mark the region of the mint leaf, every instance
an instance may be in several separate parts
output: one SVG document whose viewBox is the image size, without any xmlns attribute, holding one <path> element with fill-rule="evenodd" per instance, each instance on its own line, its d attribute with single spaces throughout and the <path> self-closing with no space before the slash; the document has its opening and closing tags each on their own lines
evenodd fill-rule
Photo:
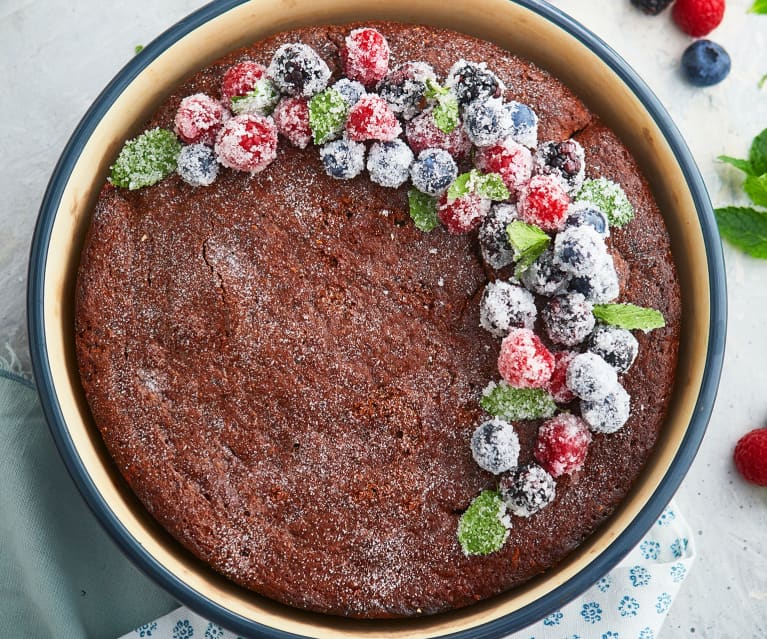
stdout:
<svg viewBox="0 0 767 639">
<path fill-rule="evenodd" d="M 479 402 L 481 408 L 491 415 L 510 421 L 538 419 L 552 417 L 558 409 L 552 395 L 541 389 L 519 388 L 510 387 L 504 380 L 497 384 L 492 382 L 486 387 Z"/>
<path fill-rule="evenodd" d="M 751 7 L 748 12 L 758 14 L 767 14 L 767 0 L 755 0 L 754 4 Z"/>
<path fill-rule="evenodd" d="M 144 45 L 139 44 L 134 46 L 134 55 L 138 54 L 139 53 L 144 49 Z"/>
<path fill-rule="evenodd" d="M 749 159 L 750 163 L 753 168 L 753 174 L 757 176 L 764 175 L 767 171 L 767 128 L 755 137 L 752 143 L 749 154 Z"/>
<path fill-rule="evenodd" d="M 735 207 L 716 208 L 715 213 L 721 236 L 739 249 L 756 258 L 767 259 L 767 213 L 750 208 Z"/>
<path fill-rule="evenodd" d="M 437 214 L 437 199 L 421 192 L 416 189 L 410 189 L 408 192 L 408 199 L 411 219 L 413 219 L 416 228 L 424 232 L 430 232 L 439 225 Z"/>
<path fill-rule="evenodd" d="M 156 128 L 145 132 L 137 137 L 126 142 L 111 169 L 110 181 L 116 186 L 133 190 L 156 184 L 171 173 L 176 170 L 178 157 L 181 150 L 181 144 L 173 132 L 165 129 Z"/>
<path fill-rule="evenodd" d="M 314 96 L 309 103 L 309 122 L 315 144 L 320 145 L 332 140 L 342 130 L 349 111 L 349 105 L 340 93 L 332 88 L 328 88 Z"/>
<path fill-rule="evenodd" d="M 665 326 L 665 320 L 662 313 L 654 309 L 643 307 L 628 303 L 618 303 L 614 304 L 599 304 L 594 306 L 593 315 L 602 322 L 630 330 L 640 330 L 647 331 Z"/>
<path fill-rule="evenodd" d="M 475 169 L 470 170 L 472 171 L 458 175 L 457 177 L 450 186 L 447 192 L 447 200 L 452 201 L 475 191 L 474 186 L 475 181 L 481 177 L 481 173 Z"/>
<path fill-rule="evenodd" d="M 438 128 L 445 133 L 450 133 L 459 125 L 459 112 L 458 101 L 454 95 L 449 94 L 438 98 L 438 103 L 433 112 L 433 117 Z"/>
<path fill-rule="evenodd" d="M 252 90 L 247 93 L 243 96 L 233 96 L 231 99 L 231 108 L 232 112 L 238 115 L 246 113 L 254 113 L 264 116 L 271 114 L 280 98 L 280 94 L 272 81 L 267 78 L 260 78 L 255 83 Z"/>
<path fill-rule="evenodd" d="M 502 201 L 510 198 L 510 193 L 503 180 L 500 174 L 494 173 L 483 174 L 476 183 L 475 190 L 479 196 L 495 201 Z"/>
<path fill-rule="evenodd" d="M 749 175 L 753 175 L 754 173 L 753 169 L 749 161 L 735 158 L 728 156 L 724 155 L 720 155 L 717 159 L 722 162 L 733 166 Z"/>
<path fill-rule="evenodd" d="M 745 192 L 754 203 L 760 206 L 767 207 L 767 173 L 758 176 L 748 175 L 743 186 Z"/>
<path fill-rule="evenodd" d="M 577 202 L 585 201 L 593 204 L 605 213 L 611 226 L 622 227 L 629 223 L 633 218 L 635 213 L 634 208 L 620 185 L 604 177 L 585 180 L 575 198 Z"/>
<path fill-rule="evenodd" d="M 500 549 L 508 537 L 511 524 L 506 512 L 506 506 L 498 491 L 485 490 L 474 499 L 459 520 L 457 530 L 457 537 L 463 551 L 466 555 L 487 555 Z"/>
<path fill-rule="evenodd" d="M 426 89 L 424 94 L 427 100 L 432 100 L 437 99 L 441 96 L 447 96 L 450 92 L 449 87 L 442 87 L 435 81 L 429 78 L 427 78 L 425 82 Z"/>
<path fill-rule="evenodd" d="M 766 74 L 762 76 L 757 85 L 759 89 L 763 89 L 765 85 L 766 82 L 767 84 L 767 74 Z"/>
<path fill-rule="evenodd" d="M 516 275 L 518 276 L 532 264 L 547 248 L 551 239 L 545 232 L 538 227 L 534 225 L 519 221 L 513 221 L 506 228 L 507 235 L 510 243 L 515 252 L 515 258 L 518 262 Z"/>
</svg>

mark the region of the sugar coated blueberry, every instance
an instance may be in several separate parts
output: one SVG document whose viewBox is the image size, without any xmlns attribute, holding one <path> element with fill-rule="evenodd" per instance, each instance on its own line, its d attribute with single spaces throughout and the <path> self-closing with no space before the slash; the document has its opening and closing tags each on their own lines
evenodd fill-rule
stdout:
<svg viewBox="0 0 767 639">
<path fill-rule="evenodd" d="M 630 396 L 622 386 L 616 384 L 612 391 L 602 398 L 593 400 L 586 400 L 581 402 L 581 414 L 592 432 L 610 434 L 615 432 L 625 425 L 630 415 Z"/>
<path fill-rule="evenodd" d="M 446 81 L 446 85 L 451 88 L 461 106 L 465 106 L 478 99 L 497 97 L 501 95 L 505 88 L 502 82 L 493 72 L 489 70 L 484 62 L 477 63 L 461 59 L 454 64 L 449 71 Z"/>
<path fill-rule="evenodd" d="M 489 212 L 482 222 L 479 231 L 478 238 L 483 261 L 494 269 L 500 269 L 513 263 L 514 259 L 514 251 L 509 242 L 506 226 L 518 218 L 516 208 L 513 204 L 501 203 L 493 204 Z"/>
<path fill-rule="evenodd" d="M 324 90 L 331 75 L 330 70 L 325 62 L 314 49 L 307 45 L 300 43 L 288 43 L 280 46 L 273 56 L 268 69 L 268 74 L 282 94 L 300 97 L 310 97 Z"/>
<path fill-rule="evenodd" d="M 468 193 L 458 198 L 450 200 L 445 193 L 440 197 L 437 208 L 437 215 L 439 219 L 449 232 L 453 234 L 464 234 L 478 227 L 491 208 L 491 201 L 480 196 L 476 193 Z"/>
<path fill-rule="evenodd" d="M 570 275 L 555 264 L 553 250 L 549 248 L 535 260 L 522 274 L 520 278 L 524 286 L 529 290 L 539 295 L 546 296 L 557 295 L 566 291 L 570 280 Z"/>
<path fill-rule="evenodd" d="M 587 301 L 583 295 L 578 293 L 571 293 L 552 297 L 541 313 L 547 335 L 553 343 L 571 347 L 581 343 L 591 334 L 595 326 L 595 319 L 593 313 L 593 305 Z"/>
<path fill-rule="evenodd" d="M 538 134 L 538 118 L 535 112 L 527 105 L 519 102 L 512 101 L 505 104 L 511 115 L 512 123 L 511 137 L 518 143 L 526 147 L 533 148 L 537 146 Z"/>
<path fill-rule="evenodd" d="M 182 141 L 188 144 L 204 143 L 212 146 L 223 123 L 229 114 L 218 101 L 203 93 L 198 93 L 182 99 L 175 116 L 175 132 Z"/>
<path fill-rule="evenodd" d="M 569 290 L 580 293 L 590 302 L 597 304 L 609 303 L 617 298 L 620 292 L 619 280 L 612 256 L 608 254 L 605 260 L 596 266 L 597 268 L 591 273 L 585 276 L 573 277 L 569 282 Z"/>
<path fill-rule="evenodd" d="M 467 157 L 472 147 L 472 143 L 462 126 L 455 127 L 450 133 L 446 133 L 437 126 L 434 116 L 434 110 L 430 108 L 419 114 L 406 124 L 406 137 L 413 152 L 417 154 L 429 148 L 437 148 L 445 150 L 456 159 L 461 159 Z"/>
<path fill-rule="evenodd" d="M 415 188 L 424 193 L 434 196 L 439 195 L 445 191 L 455 179 L 458 173 L 457 166 L 451 155 L 447 151 L 440 149 L 427 149 L 419 153 L 417 160 L 413 164 L 410 171 L 411 179 Z"/>
<path fill-rule="evenodd" d="M 213 149 L 206 145 L 202 144 L 194 144 L 182 148 L 178 158 L 177 172 L 185 182 L 195 187 L 204 186 L 209 186 L 215 181 L 218 174 L 219 166 Z"/>
<path fill-rule="evenodd" d="M 558 267 L 574 276 L 588 276 L 594 273 L 606 260 L 608 254 L 603 237 L 590 226 L 585 225 L 578 227 L 569 227 L 557 234 L 554 244 L 554 253 L 553 258 L 555 263 Z"/>
<path fill-rule="evenodd" d="M 480 302 L 480 325 L 486 330 L 498 337 L 505 337 L 511 328 L 523 328 L 532 329 L 536 320 L 537 312 L 534 296 L 524 288 L 502 281 L 496 281 L 487 283 Z"/>
<path fill-rule="evenodd" d="M 378 142 L 372 145 L 368 155 L 367 166 L 371 181 L 385 187 L 398 188 L 408 179 L 410 167 L 414 159 L 414 155 L 407 144 L 400 139 L 386 142 Z"/>
<path fill-rule="evenodd" d="M 335 82 L 332 86 L 343 98 L 347 103 L 349 107 L 353 106 L 366 92 L 365 87 L 359 82 L 351 80 L 347 78 L 342 78 Z"/>
<path fill-rule="evenodd" d="M 604 359 L 594 353 L 588 352 L 577 355 L 571 362 L 568 367 L 566 379 L 568 388 L 578 397 L 583 400 L 592 401 L 602 399 L 612 392 L 618 384 L 617 374 L 614 368 L 607 363 Z"/>
<path fill-rule="evenodd" d="M 499 418 L 495 418 L 480 425 L 473 434 L 471 440 L 471 448 L 474 459 L 480 467 L 489 472 L 499 474 L 509 470 L 517 465 L 520 449 L 517 433 L 511 424 Z"/>
<path fill-rule="evenodd" d="M 590 226 L 603 237 L 607 237 L 610 235 L 609 224 L 606 214 L 593 204 L 586 202 L 575 202 L 569 206 L 565 223 L 566 227 L 573 227 Z"/>
<path fill-rule="evenodd" d="M 559 179 L 553 176 L 545 175 L 534 175 L 525 187 L 520 190 L 517 205 L 521 219 L 527 223 L 536 225 L 546 231 L 560 231 L 564 226 L 568 207 L 570 203 L 570 199 Z"/>
<path fill-rule="evenodd" d="M 553 175 L 561 179 L 568 193 L 572 194 L 576 193 L 583 183 L 585 175 L 585 155 L 583 147 L 575 140 L 570 139 L 560 142 L 545 142 L 538 147 L 535 156 L 535 171 L 539 174 Z"/>
<path fill-rule="evenodd" d="M 365 145 L 351 140 L 342 139 L 327 143 L 320 148 L 320 157 L 329 176 L 339 179 L 351 179 L 360 174 L 364 168 L 365 160 Z"/>
<path fill-rule="evenodd" d="M 485 98 L 476 100 L 467 106 L 464 112 L 464 128 L 470 140 L 479 147 L 494 145 L 508 136 L 512 126 L 512 122 L 510 114 L 500 98 Z"/>
<path fill-rule="evenodd" d="M 556 483 L 553 477 L 539 465 L 532 463 L 516 468 L 501 478 L 499 489 L 501 496 L 511 513 L 520 517 L 529 517 L 548 505 L 554 500 L 556 492 Z"/>
<path fill-rule="evenodd" d="M 515 328 L 510 330 L 502 342 L 498 362 L 499 371 L 504 380 L 512 387 L 521 388 L 545 388 L 548 383 L 553 372 L 555 361 L 553 356 L 540 339 L 532 330 L 524 328 Z"/>
<path fill-rule="evenodd" d="M 539 429 L 534 452 L 535 459 L 539 462 L 542 467 L 554 477 L 558 477 L 564 474 L 571 474 L 580 469 L 585 461 L 592 438 L 587 426 L 583 420 L 571 414 L 561 414 L 546 421 Z"/>
<path fill-rule="evenodd" d="M 387 75 L 389 68 L 390 49 L 385 37 L 375 29 L 366 27 L 353 30 L 346 38 L 341 54 L 345 74 L 349 79 L 357 81 L 367 87 L 371 87 L 381 80 Z"/>
<path fill-rule="evenodd" d="M 377 85 L 377 93 L 388 102 L 393 112 L 406 120 L 412 119 L 421 109 L 421 105 L 425 97 L 427 80 L 437 81 L 433 68 L 429 64 L 419 61 L 409 61 L 396 67 Z"/>
<path fill-rule="evenodd" d="M 627 372 L 636 359 L 639 349 L 638 341 L 630 331 L 618 327 L 606 325 L 600 325 L 595 329 L 589 341 L 589 350 L 601 357 L 619 373 Z"/>
<path fill-rule="evenodd" d="M 530 150 L 514 141 L 510 136 L 497 144 L 477 149 L 474 159 L 475 166 L 484 172 L 500 174 L 504 183 L 511 193 L 516 196 L 517 191 L 529 181 L 533 171 L 533 161 Z"/>
<path fill-rule="evenodd" d="M 276 157 L 278 135 L 276 127 L 271 117 L 266 117 L 255 114 L 242 114 L 229 119 L 222 128 L 215 145 L 215 150 L 219 161 L 223 166 L 234 169 L 254 173 L 261 171 L 273 161 Z"/>
<path fill-rule="evenodd" d="M 731 59 L 726 50 L 720 45 L 710 40 L 703 39 L 696 41 L 689 45 L 682 55 L 681 64 L 685 76 L 690 83 L 697 86 L 712 86 L 722 81 L 729 74 L 731 67 Z"/>
</svg>

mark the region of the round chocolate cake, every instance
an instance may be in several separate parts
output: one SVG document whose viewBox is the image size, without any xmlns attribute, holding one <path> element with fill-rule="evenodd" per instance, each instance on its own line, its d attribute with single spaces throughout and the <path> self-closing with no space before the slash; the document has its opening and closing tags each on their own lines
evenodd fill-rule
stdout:
<svg viewBox="0 0 767 639">
<path fill-rule="evenodd" d="M 184 142 L 208 144 L 188 153 L 218 154 L 211 178 L 183 163 L 146 188 L 114 178 L 102 190 L 84 247 L 77 286 L 76 345 L 83 386 L 96 424 L 119 470 L 151 514 L 191 552 L 236 583 L 290 605 L 326 613 L 369 618 L 428 614 L 461 607 L 515 587 L 558 563 L 587 538 L 618 506 L 640 474 L 661 429 L 673 384 L 680 319 L 679 290 L 664 221 L 634 160 L 620 141 L 555 77 L 487 42 L 431 27 L 378 23 L 300 29 L 279 34 L 228 56 L 192 76 L 167 99 L 144 128 L 173 130 Z M 438 189 L 405 161 L 415 184 L 390 185 L 371 168 L 352 177 L 349 156 L 316 149 L 286 124 L 288 108 L 304 109 L 308 99 L 354 69 L 373 50 L 350 50 L 349 33 L 370 26 L 389 43 L 389 68 L 360 79 L 371 95 L 376 91 L 392 104 L 372 133 L 347 128 L 336 144 L 356 145 L 371 158 L 380 140 L 405 139 L 431 172 L 411 123 L 427 108 L 460 120 L 471 140 L 456 156 L 456 174 L 470 174 L 459 191 Z M 606 248 L 617 283 L 608 303 L 592 297 L 586 270 L 565 246 L 565 219 L 531 226 L 548 250 L 521 265 L 526 249 L 508 239 L 506 222 L 533 205 L 531 174 L 577 180 L 560 187 L 568 201 L 590 185 L 617 184 L 633 207 L 635 219 L 573 236 Z M 226 94 L 226 72 L 244 60 L 267 66 L 283 102 L 257 122 L 283 122 L 278 145 L 247 168 L 225 148 L 225 128 L 206 141 L 183 127 L 184 98 L 203 94 L 237 113 L 238 98 L 259 102 L 255 91 Z M 531 159 L 528 183 L 509 187 L 472 191 L 472 165 L 491 141 L 497 106 L 524 103 L 537 117 L 537 139 L 518 141 Z M 624 302 L 661 312 L 666 326 L 614 339 L 608 312 Z M 272 56 L 294 42 L 310 46 L 327 66 L 330 78 L 308 74 L 290 91 L 296 68 L 276 65 Z M 395 76 L 388 95 L 382 85 L 408 60 L 431 65 L 434 80 L 404 109 Z M 498 384 L 535 391 L 547 407 L 518 417 L 485 401 Z M 455 62 L 469 60 L 499 80 L 479 109 L 466 90 L 485 85 L 456 82 Z M 527 315 L 503 314 L 491 302 L 503 281 L 528 296 Z M 542 433 L 582 427 L 582 438 L 554 440 L 580 446 L 573 456 L 553 461 Z M 470 506 L 479 495 L 498 507 L 495 525 L 503 534 L 488 547 L 492 530 L 478 529 Z M 519 342 L 526 340 L 546 365 L 521 376 Z M 428 232 L 415 223 L 414 202 L 437 208 L 439 224 Z M 317 142 L 323 123 L 313 103 L 310 133 Z M 621 402 L 604 398 L 630 396 L 630 415 L 619 418 Z M 553 291 L 541 277 L 565 271 Z M 470 216 L 455 215 L 454 202 L 469 202 Z"/>
</svg>

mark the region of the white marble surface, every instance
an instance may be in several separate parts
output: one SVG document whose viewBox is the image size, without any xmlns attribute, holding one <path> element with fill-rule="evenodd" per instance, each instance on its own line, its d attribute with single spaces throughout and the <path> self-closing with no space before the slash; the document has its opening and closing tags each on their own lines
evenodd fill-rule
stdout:
<svg viewBox="0 0 767 639">
<path fill-rule="evenodd" d="M 45 0 L 0 0 L 0 188 L 0 356 L 12 361 L 21 371 L 29 372 L 24 314 L 27 254 L 37 210 L 49 176 L 70 133 L 96 95 L 131 56 L 135 45 L 145 43 L 203 3 L 198 0 L 133 0 L 129 3 L 110 0 L 78 0 L 68 3 Z M 767 567 L 764 542 L 767 529 L 767 491 L 744 484 L 735 472 L 730 457 L 735 441 L 745 431 L 767 423 L 767 401 L 763 390 L 767 384 L 767 329 L 767 265 L 725 247 L 729 288 L 729 322 L 727 356 L 718 401 L 702 448 L 676 499 L 697 534 L 699 558 L 676 603 L 660 637 L 767 637 Z M 650 19 L 632 8 L 627 0 L 557 0 L 553 3 L 592 29 L 623 56 L 650 85 L 676 121 L 697 160 L 715 205 L 744 204 L 738 172 L 713 161 L 721 153 L 743 157 L 753 136 L 767 126 L 767 92 L 756 85 L 767 72 L 767 18 L 745 13 L 752 0 L 730 0 L 723 24 L 710 36 L 728 48 L 733 60 L 733 72 L 723 84 L 706 90 L 690 87 L 679 77 L 678 58 L 691 40 L 675 29 L 668 14 Z"/>
</svg>

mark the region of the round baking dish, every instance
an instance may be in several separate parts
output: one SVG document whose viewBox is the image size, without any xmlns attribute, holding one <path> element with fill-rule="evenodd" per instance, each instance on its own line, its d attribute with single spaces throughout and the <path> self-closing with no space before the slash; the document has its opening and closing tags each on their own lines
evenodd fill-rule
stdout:
<svg viewBox="0 0 767 639">
<path fill-rule="evenodd" d="M 58 447 L 77 486 L 99 520 L 129 558 L 179 600 L 210 619 L 244 635 L 263 637 L 436 637 L 500 637 L 536 621 L 575 597 L 612 568 L 642 537 L 676 490 L 697 451 L 711 412 L 722 365 L 726 316 L 725 279 L 719 238 L 704 183 L 677 129 L 650 90 L 608 46 L 560 11 L 534 0 L 467 0 L 446 4 L 440 0 L 375 0 L 371 2 L 292 0 L 221 0 L 194 13 L 152 42 L 117 75 L 88 111 L 63 152 L 44 197 L 32 245 L 29 276 L 28 313 L 32 358 L 43 407 Z M 236 586 L 199 562 L 161 529 L 130 492 L 112 464 L 91 418 L 80 385 L 74 350 L 73 319 L 74 287 L 81 246 L 96 197 L 122 141 L 131 136 L 177 83 L 196 70 L 229 51 L 278 31 L 298 26 L 376 19 L 429 24 L 453 29 L 491 41 L 546 68 L 574 90 L 622 139 L 641 165 L 665 218 L 681 280 L 683 319 L 678 373 L 669 415 L 655 451 L 633 491 L 606 524 L 564 562 L 522 587 L 462 610 L 420 619 L 366 622 L 304 612 L 275 603 Z"/>
</svg>

